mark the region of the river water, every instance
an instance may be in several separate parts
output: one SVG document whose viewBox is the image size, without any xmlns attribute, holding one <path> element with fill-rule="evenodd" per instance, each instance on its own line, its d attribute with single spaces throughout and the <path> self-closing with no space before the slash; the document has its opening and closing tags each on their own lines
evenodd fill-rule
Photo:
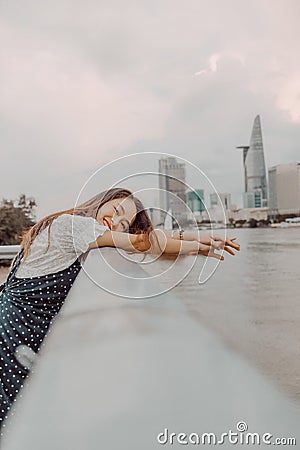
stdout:
<svg viewBox="0 0 300 450">
<path fill-rule="evenodd" d="M 233 258 L 229 254 L 218 266 L 213 276 L 205 284 L 199 284 L 197 279 L 205 258 L 197 256 L 194 267 L 186 277 L 172 292 L 176 293 L 186 307 L 188 314 L 195 320 L 216 333 L 229 346 L 248 359 L 263 372 L 273 379 L 295 402 L 300 402 L 300 274 L 299 266 L 300 246 L 300 228 L 286 229 L 257 228 L 247 229 L 228 230 L 228 237 L 236 236 L 241 244 L 241 250 Z M 209 259 L 206 274 L 212 271 L 216 265 L 216 260 Z M 225 230 L 217 230 L 215 234 L 224 235 Z M 163 282 L 169 281 L 167 272 Z M 190 264 L 188 260 L 191 256 L 185 258 L 186 264 Z M 161 261 L 162 266 L 168 263 Z"/>
</svg>

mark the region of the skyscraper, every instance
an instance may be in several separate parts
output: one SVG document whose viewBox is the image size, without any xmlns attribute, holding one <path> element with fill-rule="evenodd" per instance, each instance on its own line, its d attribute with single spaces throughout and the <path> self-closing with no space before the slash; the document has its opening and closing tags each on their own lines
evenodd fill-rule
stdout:
<svg viewBox="0 0 300 450">
<path fill-rule="evenodd" d="M 269 168 L 269 213 L 271 217 L 282 216 L 294 216 L 292 215 L 300 216 L 300 163 L 296 162 L 286 164 L 282 164 Z"/>
<path fill-rule="evenodd" d="M 159 160 L 159 180 L 160 198 L 161 218 L 163 222 L 166 212 L 170 209 L 172 210 L 172 214 L 175 219 L 179 221 L 186 219 L 185 193 L 186 191 L 185 179 L 186 173 L 185 168 L 185 164 L 177 161 L 175 157 L 167 157 Z"/>
<path fill-rule="evenodd" d="M 186 200 L 188 208 L 193 212 L 201 212 L 205 211 L 204 194 L 204 190 L 202 189 L 197 189 L 195 190 L 190 190 L 186 192 Z"/>
<path fill-rule="evenodd" d="M 231 209 L 231 194 L 229 193 L 211 193 L 210 196 L 210 206 L 212 207 L 219 206 L 223 205 L 224 209 L 227 210 Z"/>
<path fill-rule="evenodd" d="M 229 223 L 232 216 L 232 212 L 231 193 L 219 193 L 213 192 L 215 193 L 210 193 L 210 207 L 208 212 L 209 214 L 209 220 L 219 222 L 225 223 Z"/>
<path fill-rule="evenodd" d="M 260 117 L 258 114 L 255 118 L 250 139 L 250 146 L 244 146 L 236 147 L 243 150 L 244 181 L 245 185 L 244 196 L 243 196 L 245 208 L 254 206 L 257 207 L 265 207 L 268 203 L 267 181 L 262 134 Z"/>
</svg>

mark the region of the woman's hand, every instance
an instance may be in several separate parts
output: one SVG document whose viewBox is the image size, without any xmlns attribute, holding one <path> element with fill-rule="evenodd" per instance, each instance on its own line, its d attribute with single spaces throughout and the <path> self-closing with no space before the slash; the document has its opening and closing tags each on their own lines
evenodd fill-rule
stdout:
<svg viewBox="0 0 300 450">
<path fill-rule="evenodd" d="M 235 256 L 235 252 L 232 249 L 239 251 L 240 251 L 240 246 L 237 242 L 233 242 L 237 239 L 236 237 L 230 238 L 226 238 L 226 239 L 220 236 L 210 236 L 210 246 L 215 250 L 224 250 L 230 254 Z"/>
<path fill-rule="evenodd" d="M 240 245 L 236 242 L 236 237 L 230 238 L 224 238 L 220 236 L 201 232 L 200 230 L 194 231 L 196 230 L 185 230 L 183 233 L 183 240 L 192 241 L 196 240 L 200 243 L 213 248 L 215 250 L 224 250 L 232 255 L 236 254 L 233 250 L 240 251 Z M 174 240 L 178 240 L 180 237 L 179 231 L 176 231 L 172 233 L 164 231 L 164 232 L 168 237 L 172 236 Z"/>
<path fill-rule="evenodd" d="M 223 255 L 215 252 L 217 251 L 224 250 L 231 254 L 231 255 L 235 255 L 234 251 L 229 247 L 232 247 L 239 251 L 240 249 L 240 245 L 233 242 L 236 238 L 227 239 L 225 240 L 224 238 L 220 237 L 215 237 L 215 240 L 211 238 L 210 240 L 210 244 L 207 244 L 199 243 L 199 249 L 198 254 L 200 254 L 207 257 L 212 257 L 222 261 L 225 259 Z"/>
<path fill-rule="evenodd" d="M 200 243 L 199 245 L 199 249 L 198 254 L 200 254 L 207 257 L 212 257 L 222 261 L 225 259 L 224 256 L 218 253 L 215 253 L 216 250 L 220 250 L 215 248 L 211 245 L 208 245 Z"/>
</svg>

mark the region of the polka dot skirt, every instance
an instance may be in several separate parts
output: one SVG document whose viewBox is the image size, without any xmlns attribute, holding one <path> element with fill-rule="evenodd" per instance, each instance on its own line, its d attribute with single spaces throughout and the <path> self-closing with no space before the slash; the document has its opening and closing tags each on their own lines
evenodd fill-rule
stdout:
<svg viewBox="0 0 300 450">
<path fill-rule="evenodd" d="M 61 308 L 70 289 L 81 268 L 81 264 L 78 259 L 69 267 L 59 272 L 32 278 L 16 278 L 15 273 L 21 262 L 24 253 L 20 253 L 15 260 L 2 291 L 0 295 L 0 428 L 18 394 L 22 387 L 25 379 L 29 375 L 29 370 L 20 364 L 16 358 L 16 348 L 20 345 L 25 345 L 31 348 L 34 352 L 38 352 L 46 335 L 52 321 Z"/>
</svg>

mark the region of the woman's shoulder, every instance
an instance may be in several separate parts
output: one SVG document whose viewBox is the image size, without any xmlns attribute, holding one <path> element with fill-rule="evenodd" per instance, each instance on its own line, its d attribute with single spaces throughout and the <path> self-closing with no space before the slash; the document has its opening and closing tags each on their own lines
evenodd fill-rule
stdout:
<svg viewBox="0 0 300 450">
<path fill-rule="evenodd" d="M 87 221 L 98 222 L 93 217 L 89 216 L 84 216 L 72 214 L 65 213 L 60 215 L 55 219 L 55 222 L 63 222 L 80 221 Z"/>
<path fill-rule="evenodd" d="M 61 236 L 65 234 L 65 235 L 69 235 L 90 234 L 92 233 L 96 235 L 102 234 L 109 228 L 106 226 L 100 225 L 97 220 L 92 217 L 88 217 L 84 216 L 68 214 L 62 214 L 53 221 L 52 225 L 53 231 Z"/>
<path fill-rule="evenodd" d="M 57 225 L 61 226 L 65 225 L 65 226 L 69 227 L 73 225 L 74 226 L 80 225 L 85 226 L 89 223 L 94 225 L 99 223 L 94 219 L 95 218 L 89 216 L 89 217 L 77 215 L 69 214 L 62 214 L 56 218 L 53 222 L 53 225 Z"/>
</svg>

